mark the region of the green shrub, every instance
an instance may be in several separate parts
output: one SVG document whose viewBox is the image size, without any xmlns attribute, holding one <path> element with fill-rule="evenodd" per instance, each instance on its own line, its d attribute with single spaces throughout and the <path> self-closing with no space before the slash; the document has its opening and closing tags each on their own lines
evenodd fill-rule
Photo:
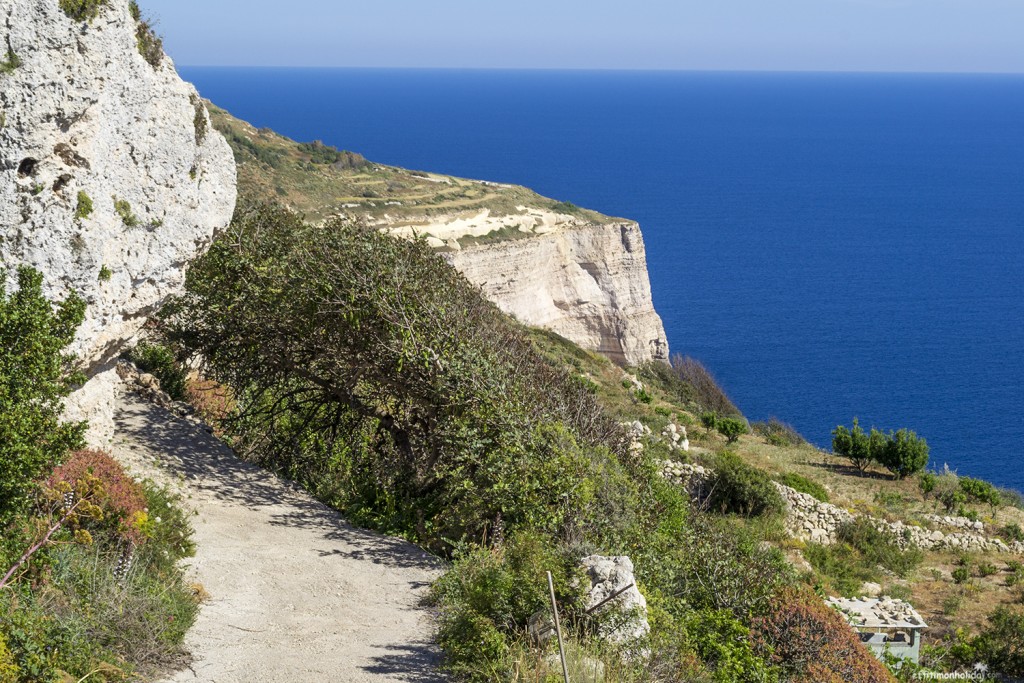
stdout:
<svg viewBox="0 0 1024 683">
<path fill-rule="evenodd" d="M 73 370 L 73 358 L 61 352 L 71 342 L 84 314 L 85 303 L 74 294 L 55 306 L 42 295 L 42 276 L 31 268 L 23 267 L 18 270 L 16 292 L 9 295 L 0 280 L 0 531 L 13 520 L 14 515 L 26 511 L 36 490 L 36 482 L 64 459 L 67 453 L 81 445 L 85 424 L 61 423 L 63 401 L 80 377 Z"/>
<path fill-rule="evenodd" d="M 959 477 L 959 484 L 960 488 L 967 497 L 969 501 L 980 503 L 987 504 L 995 508 L 1001 504 L 1001 497 L 998 489 L 990 483 L 982 480 L 968 477 Z"/>
<path fill-rule="evenodd" d="M 735 443 L 741 435 L 746 434 L 748 430 L 746 423 L 742 420 L 734 418 L 719 418 L 716 422 L 716 428 L 718 432 L 726 438 L 728 443 Z"/>
<path fill-rule="evenodd" d="M 919 486 L 923 494 L 926 498 L 935 490 L 938 478 L 935 473 L 926 471 L 922 473 L 919 479 Z"/>
<path fill-rule="evenodd" d="M 22 65 L 22 61 L 12 49 L 8 48 L 4 60 L 0 62 L 0 74 L 9 74 L 13 72 Z"/>
<path fill-rule="evenodd" d="M 995 565 L 989 562 L 982 562 L 978 567 L 979 576 L 984 577 L 982 578 L 991 576 L 995 574 L 999 571 Z"/>
<path fill-rule="evenodd" d="M 926 441 L 911 430 L 901 429 L 894 433 L 890 433 L 886 438 L 885 444 L 878 459 L 879 463 L 888 469 L 897 479 L 901 479 L 924 470 L 928 463 L 929 457 L 929 448 Z"/>
<path fill-rule="evenodd" d="M 968 581 L 971 576 L 970 570 L 968 566 L 960 566 L 953 570 L 952 577 L 955 584 L 962 584 Z"/>
<path fill-rule="evenodd" d="M 867 562 L 880 566 L 901 577 L 905 577 L 923 561 L 923 552 L 915 547 L 901 548 L 893 534 L 876 528 L 870 520 L 863 518 L 856 519 L 840 526 L 837 532 L 837 536 L 840 542 L 847 543 L 857 549 Z"/>
<path fill-rule="evenodd" d="M 128 358 L 144 372 L 152 374 L 160 381 L 161 389 L 167 393 L 172 399 L 180 401 L 185 398 L 187 372 L 177 361 L 173 351 L 170 347 L 157 343 L 141 342 L 128 353 Z"/>
<path fill-rule="evenodd" d="M 563 620 L 573 613 L 580 615 L 582 604 L 582 585 L 590 582 L 579 574 L 570 558 L 554 550 L 548 539 L 532 534 L 518 534 L 508 539 L 506 546 L 492 549 L 465 547 L 458 551 L 451 569 L 436 582 L 432 590 L 432 599 L 438 610 L 438 641 L 446 654 L 446 667 L 461 680 L 474 681 L 505 680 L 509 673 L 509 658 L 513 635 L 525 633 L 530 617 L 536 612 L 551 608 L 546 573 L 552 571 Z"/>
<path fill-rule="evenodd" d="M 140 224 L 139 219 L 133 214 L 131 204 L 126 200 L 120 200 L 115 198 L 114 204 L 115 213 L 121 218 L 124 225 L 129 228 L 136 227 Z"/>
<path fill-rule="evenodd" d="M 20 673 L 13 656 L 7 646 L 6 639 L 1 631 L 0 634 L 0 683 L 19 683 L 20 679 Z"/>
<path fill-rule="evenodd" d="M 704 365 L 695 359 L 677 354 L 671 358 L 671 369 L 677 379 L 689 388 L 689 398 L 704 411 L 710 411 L 720 415 L 740 415 L 740 412 Z"/>
<path fill-rule="evenodd" d="M 722 513 L 733 513 L 750 516 L 758 516 L 782 513 L 784 506 L 781 496 L 767 474 L 747 464 L 738 456 L 729 452 L 725 452 L 716 457 L 712 465 L 714 471 L 707 484 L 709 492 L 706 499 L 709 509 Z"/>
<path fill-rule="evenodd" d="M 879 530 L 869 519 L 857 518 L 839 527 L 835 544 L 827 545 L 809 544 L 804 553 L 805 557 L 818 572 L 838 591 L 847 597 L 859 595 L 862 584 L 867 581 L 879 581 L 883 570 L 902 577 L 906 576 L 923 561 L 923 552 L 916 548 L 901 549 L 895 537 L 890 532 Z"/>
<path fill-rule="evenodd" d="M 112 277 L 112 271 L 105 265 L 103 265 L 100 270 L 98 276 L 98 280 L 102 282 L 109 281 Z"/>
<path fill-rule="evenodd" d="M 1001 534 L 1006 541 L 1013 542 L 1024 542 L 1024 531 L 1018 523 L 1009 523 L 1001 529 Z"/>
<path fill-rule="evenodd" d="M 829 496 L 827 491 L 823 486 L 796 473 L 788 472 L 776 477 L 776 481 L 797 491 L 803 493 L 810 495 L 821 502 L 829 503 Z"/>
<path fill-rule="evenodd" d="M 652 577 L 646 583 L 653 583 L 652 575 L 665 574 L 661 580 L 665 591 L 679 599 L 681 619 L 688 610 L 727 610 L 744 623 L 766 610 L 776 592 L 793 580 L 791 569 L 781 553 L 744 525 L 731 525 L 729 521 L 695 513 L 672 539 L 673 546 L 662 548 L 660 559 L 648 558 L 635 562 L 641 578 Z"/>
<path fill-rule="evenodd" d="M 942 613 L 948 616 L 954 616 L 961 610 L 963 601 L 963 595 L 960 593 L 952 593 L 944 596 L 942 603 Z"/>
<path fill-rule="evenodd" d="M 201 145 L 206 138 L 208 131 L 208 122 L 207 113 L 202 101 L 199 97 L 193 94 L 189 97 L 194 110 L 194 120 L 193 118 L 194 127 L 195 141 L 197 145 Z"/>
<path fill-rule="evenodd" d="M 146 20 L 142 17 L 141 10 L 136 0 L 130 0 L 129 7 L 132 18 L 136 21 L 136 42 L 138 51 L 153 68 L 158 68 L 162 62 L 164 54 L 162 41 L 155 31 L 150 21 Z"/>
<path fill-rule="evenodd" d="M 790 425 L 783 422 L 772 416 L 767 422 L 757 422 L 752 425 L 753 432 L 766 439 L 769 444 L 779 447 L 790 447 L 802 445 L 806 443 L 805 439 Z"/>
<path fill-rule="evenodd" d="M 76 21 L 90 21 L 96 17 L 102 7 L 106 6 L 108 0 L 60 0 L 60 6 L 66 15 Z"/>
<path fill-rule="evenodd" d="M 778 681 L 778 675 L 766 661 L 755 652 L 751 640 L 750 630 L 728 610 L 705 610 L 694 611 L 686 618 L 685 627 L 689 639 L 698 654 L 713 670 L 713 680 L 723 683 L 731 683 L 735 681 Z"/>
<path fill-rule="evenodd" d="M 852 429 L 839 425 L 833 431 L 833 450 L 836 454 L 850 459 L 856 468 L 864 472 L 872 462 L 877 462 L 891 471 L 898 480 L 921 471 L 927 466 L 929 449 L 925 440 L 918 437 L 913 431 L 902 429 L 887 435 L 873 428 L 866 434 L 859 426 L 858 420 L 854 417 Z"/>
<path fill-rule="evenodd" d="M 980 662 L 987 664 L 990 670 L 1010 679 L 1024 676 L 1024 612 L 1000 605 L 988 618 L 988 623 L 977 636 L 969 637 L 959 632 L 957 640 L 948 650 L 954 666 L 969 668 Z"/>
<path fill-rule="evenodd" d="M 85 191 L 79 191 L 77 197 L 76 218 L 80 219 L 84 219 L 91 215 L 93 211 L 93 203 L 91 199 Z"/>
<path fill-rule="evenodd" d="M 873 428 L 869 434 L 864 432 L 859 425 L 858 419 L 854 417 L 852 428 L 848 429 L 844 425 L 839 425 L 832 431 L 833 437 L 832 447 L 835 454 L 848 458 L 855 467 L 862 472 L 866 471 L 872 463 L 878 461 L 885 442 L 884 435 Z"/>
<path fill-rule="evenodd" d="M 341 222 L 315 227 L 283 209 L 267 206 L 242 211 L 231 229 L 189 271 L 186 297 L 167 310 L 171 341 L 205 358 L 204 375 L 229 387 L 237 400 L 237 412 L 224 427 L 247 457 L 314 487 L 362 524 L 413 536 L 441 551 L 463 538 L 479 539 L 499 515 L 508 526 L 552 530 L 565 525 L 590 525 L 589 505 L 600 498 L 602 457 L 615 469 L 622 428 L 604 413 L 593 394 L 574 375 L 547 362 L 525 334 L 424 243 L 391 239 L 375 230 Z"/>
<path fill-rule="evenodd" d="M 715 412 L 705 412 L 700 415 L 700 420 L 702 425 L 708 433 L 715 429 L 719 418 Z"/>
</svg>

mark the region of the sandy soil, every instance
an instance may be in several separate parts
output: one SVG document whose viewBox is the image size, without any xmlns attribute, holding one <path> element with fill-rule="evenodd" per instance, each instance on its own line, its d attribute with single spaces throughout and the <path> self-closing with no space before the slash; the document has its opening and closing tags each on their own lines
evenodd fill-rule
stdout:
<svg viewBox="0 0 1024 683">
<path fill-rule="evenodd" d="M 225 446 L 201 429 L 129 394 L 118 400 L 113 451 L 135 471 L 175 483 L 196 513 L 194 521 L 198 549 L 189 571 L 211 596 L 185 643 L 195 657 L 191 665 L 167 679 L 167 683 L 192 682 L 300 683 L 317 681 L 360 682 L 406 681 L 425 683 L 444 680 L 436 671 L 438 653 L 431 640 L 431 621 L 421 602 L 428 585 L 439 573 L 438 561 L 409 543 L 355 528 L 295 486 L 236 458 Z"/>
</svg>

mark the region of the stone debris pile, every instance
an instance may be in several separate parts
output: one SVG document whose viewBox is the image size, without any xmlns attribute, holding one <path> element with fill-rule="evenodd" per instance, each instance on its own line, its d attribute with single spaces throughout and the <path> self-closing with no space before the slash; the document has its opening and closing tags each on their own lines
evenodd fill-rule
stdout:
<svg viewBox="0 0 1024 683">
<path fill-rule="evenodd" d="M 689 443 L 686 428 L 671 421 L 662 432 L 662 436 L 667 440 L 671 451 L 680 450 L 684 452 L 689 452 Z"/>
</svg>

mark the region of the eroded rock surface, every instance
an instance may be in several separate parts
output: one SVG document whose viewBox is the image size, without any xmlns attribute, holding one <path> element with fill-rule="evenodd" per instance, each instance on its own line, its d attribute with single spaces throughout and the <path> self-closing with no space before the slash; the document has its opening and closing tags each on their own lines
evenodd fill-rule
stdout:
<svg viewBox="0 0 1024 683">
<path fill-rule="evenodd" d="M 215 231 L 229 223 L 236 198 L 235 163 L 226 142 L 209 124 L 208 115 L 194 88 L 179 78 L 169 57 L 152 66 L 140 53 L 128 0 L 109 0 L 90 22 L 73 21 L 62 11 L 57 0 L 1 0 L 0 5 L 0 51 L 16 55 L 16 66 L 0 76 L 0 276 L 9 276 L 20 263 L 40 269 L 51 297 L 77 291 L 89 305 L 73 349 L 94 369 L 114 355 L 139 329 L 148 314 L 183 285 L 186 264 L 207 246 Z"/>
</svg>

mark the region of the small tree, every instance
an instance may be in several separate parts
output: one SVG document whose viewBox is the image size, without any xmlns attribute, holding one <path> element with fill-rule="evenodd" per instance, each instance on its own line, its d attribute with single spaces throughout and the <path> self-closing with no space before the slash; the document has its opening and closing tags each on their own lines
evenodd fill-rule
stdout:
<svg viewBox="0 0 1024 683">
<path fill-rule="evenodd" d="M 85 423 L 65 423 L 60 420 L 64 398 L 80 378 L 73 370 L 73 358 L 62 351 L 73 339 L 77 328 L 83 319 L 85 303 L 74 294 L 55 306 L 42 295 L 42 275 L 30 267 L 21 267 L 17 273 L 18 290 L 8 297 L 4 281 L 0 280 L 0 530 L 28 505 L 39 479 L 60 463 L 69 451 L 81 446 Z"/>
<path fill-rule="evenodd" d="M 745 422 L 736 418 L 719 418 L 716 422 L 717 431 L 721 434 L 726 437 L 728 443 L 733 443 L 737 441 L 740 436 L 747 433 L 748 429 Z"/>
<path fill-rule="evenodd" d="M 849 459 L 859 471 L 865 472 L 873 461 L 878 460 L 879 455 L 884 447 L 885 439 L 884 434 L 872 428 L 870 434 L 866 433 L 861 429 L 857 418 L 855 416 L 851 430 L 842 425 L 837 426 L 833 431 L 833 452 Z"/>
<path fill-rule="evenodd" d="M 926 441 L 922 438 L 917 437 L 915 432 L 905 429 L 901 429 L 896 432 L 889 434 L 876 458 L 880 463 L 892 472 L 897 480 L 924 470 L 929 460 L 929 448 Z"/>
<path fill-rule="evenodd" d="M 715 428 L 718 420 L 717 414 L 713 412 L 705 412 L 701 414 L 700 419 L 702 425 L 708 434 Z"/>
</svg>

